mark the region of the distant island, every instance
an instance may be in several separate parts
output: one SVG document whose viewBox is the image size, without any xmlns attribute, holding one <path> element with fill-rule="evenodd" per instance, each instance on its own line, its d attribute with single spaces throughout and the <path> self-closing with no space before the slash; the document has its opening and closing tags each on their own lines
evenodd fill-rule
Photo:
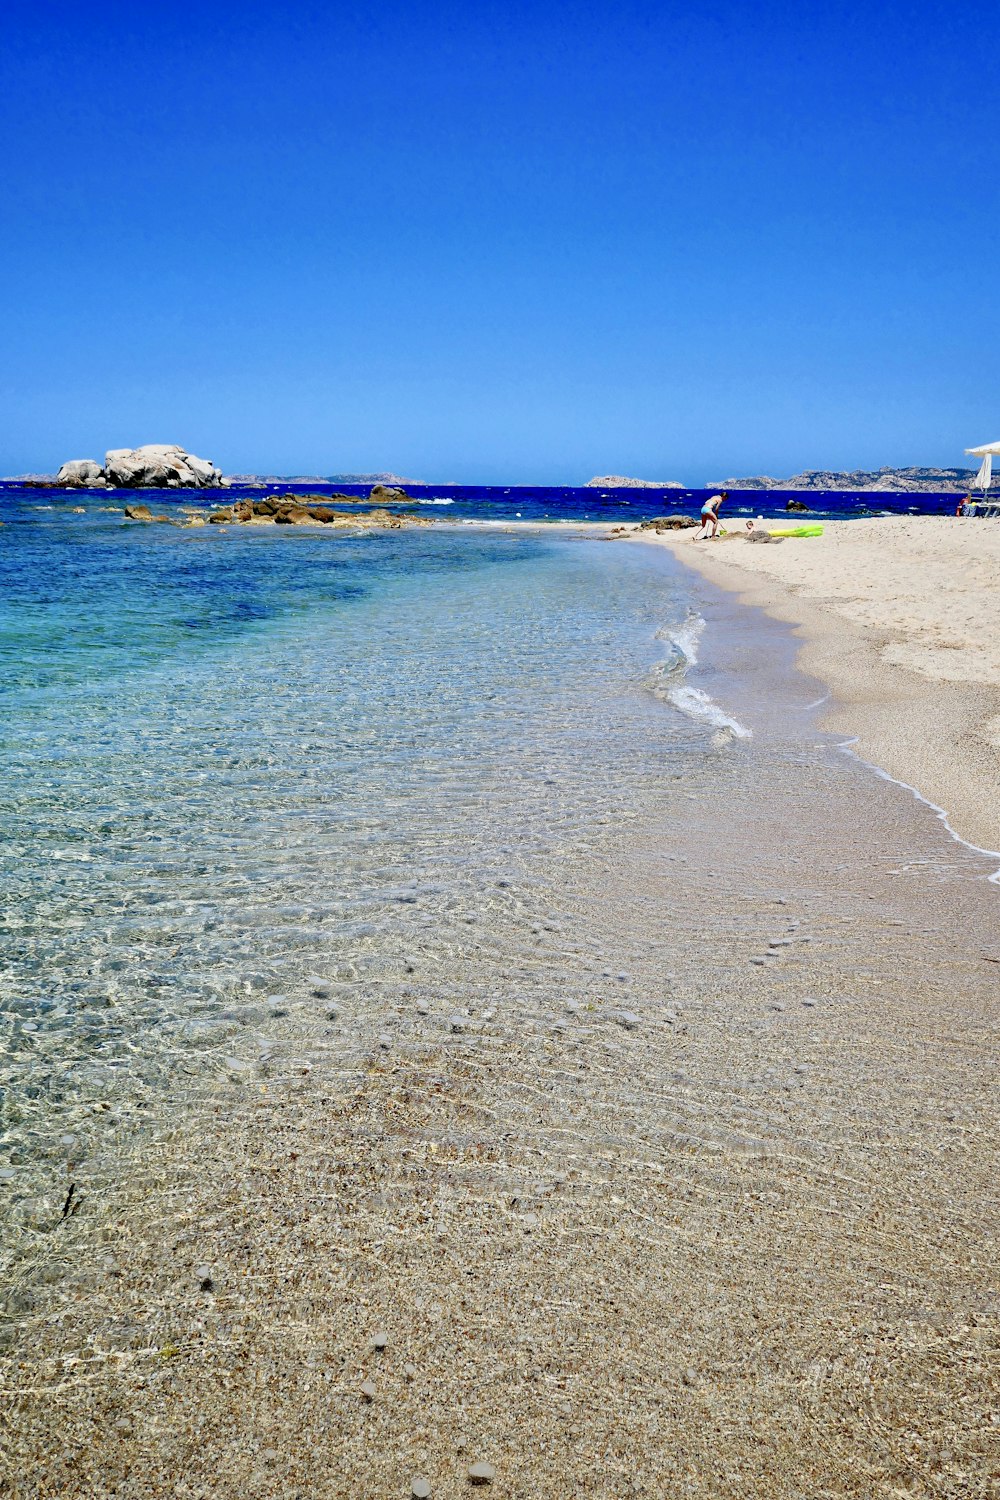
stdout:
<svg viewBox="0 0 1000 1500">
<path fill-rule="evenodd" d="M 876 471 L 804 471 L 787 479 L 778 479 L 767 476 L 732 478 L 709 483 L 706 488 L 740 490 L 821 491 L 943 493 L 967 493 L 978 471 L 965 468 L 940 468 L 912 466 L 903 468 L 882 467 Z"/>
<path fill-rule="evenodd" d="M 224 483 L 251 487 L 275 484 L 379 484 L 395 486 L 410 484 L 420 485 L 424 482 L 386 472 L 373 473 L 342 473 L 326 475 L 302 475 L 239 473 L 226 476 Z"/>
<path fill-rule="evenodd" d="M 653 481 L 617 475 L 596 476 L 587 482 L 584 487 L 605 488 L 640 488 L 663 489 L 685 489 L 684 485 L 676 481 Z"/>
</svg>

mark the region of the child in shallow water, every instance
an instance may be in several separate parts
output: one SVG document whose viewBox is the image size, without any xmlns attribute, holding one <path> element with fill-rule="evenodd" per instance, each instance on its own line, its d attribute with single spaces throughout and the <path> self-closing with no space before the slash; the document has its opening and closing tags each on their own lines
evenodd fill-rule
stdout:
<svg viewBox="0 0 1000 1500">
<path fill-rule="evenodd" d="M 713 526 L 709 537 L 713 538 L 717 535 L 719 524 L 719 518 L 718 511 L 724 501 L 728 499 L 728 492 L 724 491 L 712 496 L 701 507 L 701 532 L 711 522 Z M 693 540 L 707 539 L 698 534 Z"/>
</svg>

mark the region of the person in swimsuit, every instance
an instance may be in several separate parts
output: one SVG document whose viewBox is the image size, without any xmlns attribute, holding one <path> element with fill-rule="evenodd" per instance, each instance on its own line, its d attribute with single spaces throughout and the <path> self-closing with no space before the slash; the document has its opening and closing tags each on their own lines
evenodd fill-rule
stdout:
<svg viewBox="0 0 1000 1500">
<path fill-rule="evenodd" d="M 719 509 L 724 501 L 728 500 L 728 492 L 724 491 L 712 496 L 701 507 L 701 531 L 711 522 L 712 526 L 710 537 L 714 538 L 717 534 L 719 525 Z M 697 535 L 694 540 L 707 539 Z"/>
</svg>

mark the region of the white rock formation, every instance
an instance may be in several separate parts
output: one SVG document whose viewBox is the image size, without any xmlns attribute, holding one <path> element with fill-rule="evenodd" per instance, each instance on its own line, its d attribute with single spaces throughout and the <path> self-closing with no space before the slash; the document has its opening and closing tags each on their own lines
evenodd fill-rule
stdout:
<svg viewBox="0 0 1000 1500">
<path fill-rule="evenodd" d="M 219 486 L 222 481 L 222 472 L 209 461 L 198 458 L 177 445 L 150 444 L 134 449 L 109 450 L 106 454 L 105 475 L 110 484 L 117 487 L 153 487 L 162 488 Z"/>
<path fill-rule="evenodd" d="M 91 459 L 69 460 L 61 466 L 56 477 L 57 482 L 67 487 L 106 487 L 104 471 L 96 461 Z"/>
</svg>

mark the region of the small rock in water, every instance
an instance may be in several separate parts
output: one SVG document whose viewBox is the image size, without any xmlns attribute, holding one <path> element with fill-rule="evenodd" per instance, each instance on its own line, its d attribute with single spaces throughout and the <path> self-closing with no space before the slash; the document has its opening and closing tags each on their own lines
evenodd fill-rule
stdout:
<svg viewBox="0 0 1000 1500">
<path fill-rule="evenodd" d="M 449 1025 L 452 1033 L 459 1034 L 465 1031 L 465 1020 L 461 1016 L 455 1015 L 450 1018 Z"/>
<path fill-rule="evenodd" d="M 391 1035 L 384 1033 L 379 1036 L 378 1042 L 379 1046 L 382 1050 L 391 1050 L 393 1043 Z"/>
<path fill-rule="evenodd" d="M 766 961 L 763 956 L 755 955 L 750 957 L 750 963 L 759 966 L 764 966 Z"/>
<path fill-rule="evenodd" d="M 491 1484 L 495 1477 L 496 1472 L 494 1467 L 487 1462 L 478 1462 L 471 1466 L 468 1472 L 468 1479 L 471 1484 L 480 1485 Z"/>
<path fill-rule="evenodd" d="M 416 1013 L 421 1016 L 426 1016 L 430 1014 L 430 1007 L 424 1002 L 419 1002 L 416 1006 Z"/>
<path fill-rule="evenodd" d="M 665 1022 L 670 1025 L 674 1025 L 678 1020 L 677 1012 L 672 1010 L 665 1010 L 662 1014 Z"/>
<path fill-rule="evenodd" d="M 16 1169 L 9 1167 L 0 1168 L 0 1181 L 8 1181 L 13 1180 L 16 1176 Z"/>
<path fill-rule="evenodd" d="M 369 1380 L 362 1383 L 360 1390 L 363 1400 L 367 1403 L 371 1403 L 374 1399 L 376 1392 L 375 1383 Z"/>
<path fill-rule="evenodd" d="M 415 1500 L 428 1500 L 432 1493 L 431 1486 L 428 1480 L 422 1476 L 414 1476 L 411 1482 L 411 1494 Z"/>
<path fill-rule="evenodd" d="M 631 1030 L 637 1029 L 641 1024 L 641 1017 L 630 1011 L 621 1011 L 615 1017 L 616 1020 L 624 1029 Z"/>
<path fill-rule="evenodd" d="M 804 998 L 801 1003 L 804 1007 L 811 1008 L 816 1007 L 817 1001 L 812 998 Z"/>
<path fill-rule="evenodd" d="M 314 997 L 324 999 L 329 998 L 332 992 L 332 987 L 329 981 L 313 976 L 308 981 L 311 988 L 311 992 Z"/>
</svg>

